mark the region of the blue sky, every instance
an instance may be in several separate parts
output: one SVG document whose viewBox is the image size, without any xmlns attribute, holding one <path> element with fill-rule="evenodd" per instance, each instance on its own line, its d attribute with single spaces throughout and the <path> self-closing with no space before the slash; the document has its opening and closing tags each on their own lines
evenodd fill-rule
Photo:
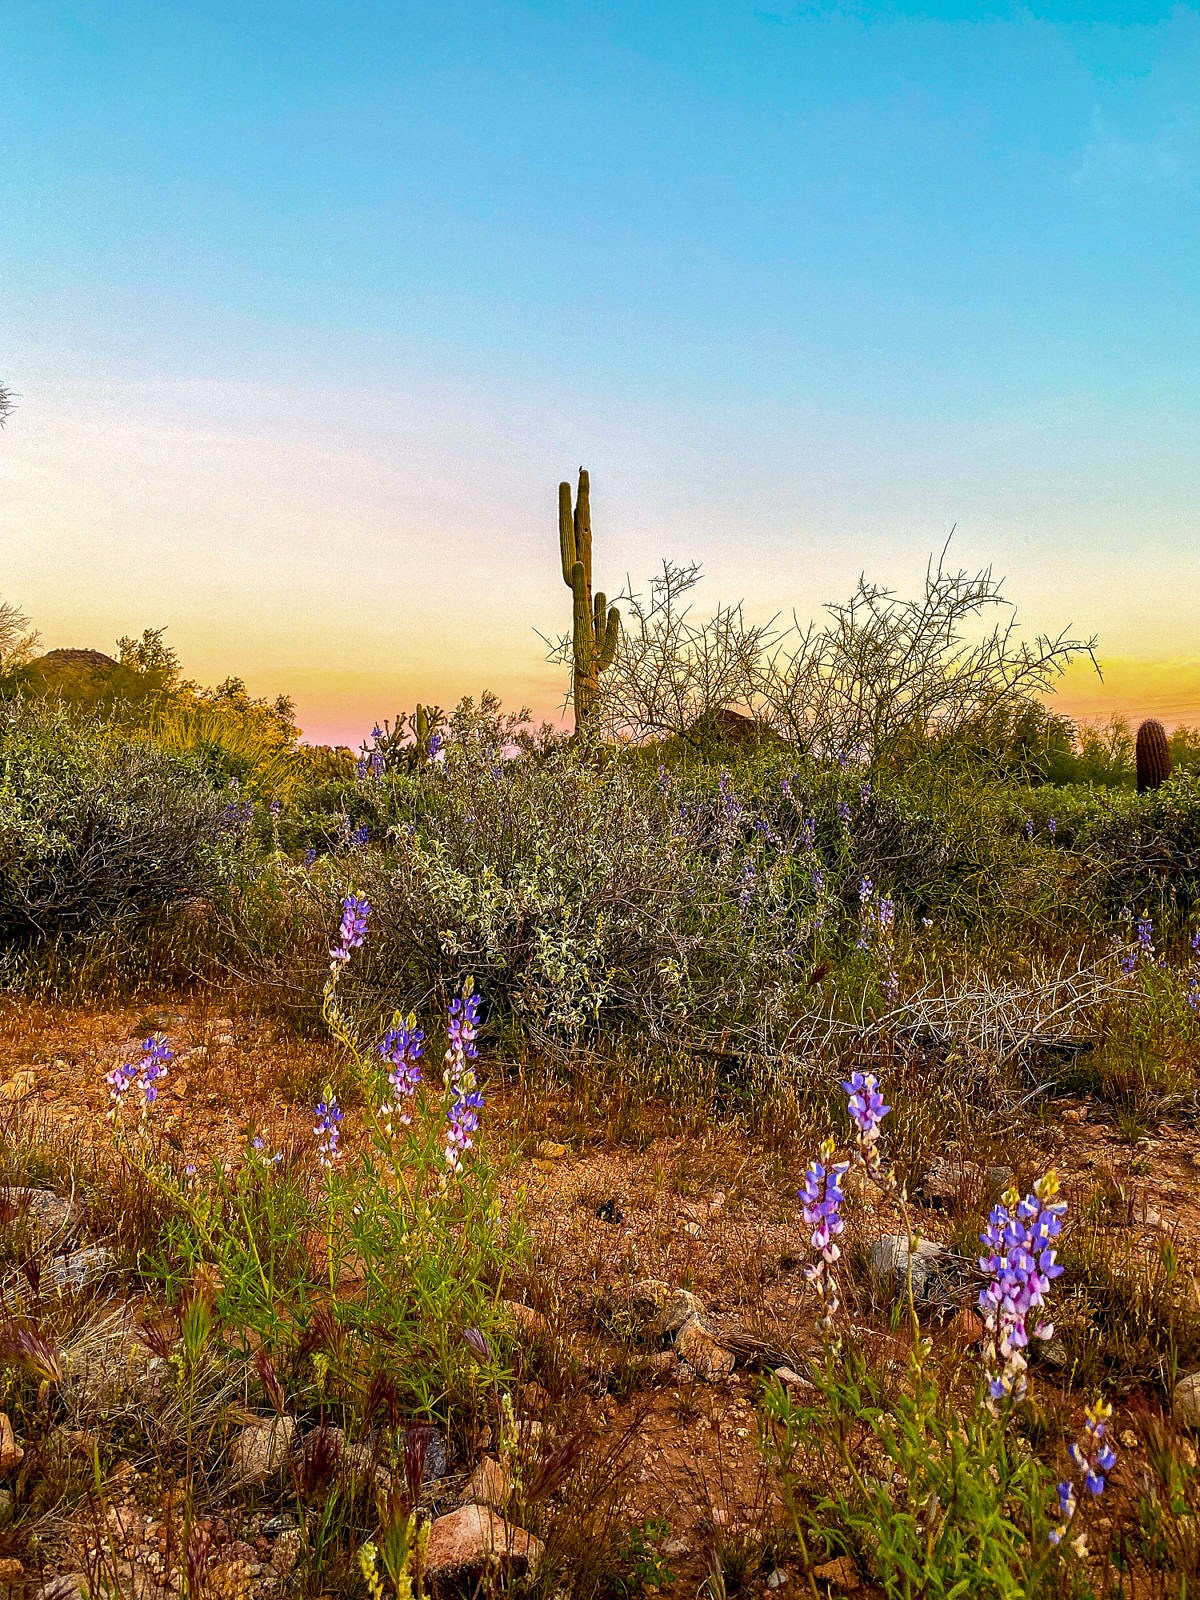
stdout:
<svg viewBox="0 0 1200 1600">
<path fill-rule="evenodd" d="M 847 590 L 860 569 L 909 588 L 952 524 L 964 563 L 995 561 L 1033 624 L 1097 629 L 1120 674 L 1179 687 L 1170 709 L 1200 715 L 1200 456 L 1200 8 L 1188 5 L 224 5 L 0 3 L 0 372 L 21 402 L 0 443 L 0 518 L 10 594 L 33 612 L 49 643 L 106 643 L 116 632 L 163 621 L 198 676 L 241 670 L 258 689 L 294 687 L 315 732 L 346 731 L 397 703 L 495 686 L 548 705 L 556 688 L 532 634 L 564 610 L 552 558 L 554 486 L 582 460 L 593 470 L 610 588 L 667 554 L 704 560 L 713 596 L 810 611 Z"/>
</svg>

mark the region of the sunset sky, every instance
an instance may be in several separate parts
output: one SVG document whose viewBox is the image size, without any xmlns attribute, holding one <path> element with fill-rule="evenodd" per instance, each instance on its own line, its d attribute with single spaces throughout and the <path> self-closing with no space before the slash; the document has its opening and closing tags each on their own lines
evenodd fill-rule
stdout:
<svg viewBox="0 0 1200 1600">
<path fill-rule="evenodd" d="M 1105 682 L 1075 671 L 1062 696 L 1067 710 L 1200 721 L 1200 12 L 1194 5 L 773 3 L 485 4 L 0 0 L 0 375 L 18 401 L 0 440 L 0 597 L 23 605 L 50 646 L 111 647 L 117 635 L 164 624 L 191 677 L 243 676 L 256 693 L 292 692 L 308 737 L 356 742 L 377 716 L 487 688 L 550 713 L 563 690 L 535 632 L 564 626 L 570 606 L 556 562 L 556 484 L 585 463 L 592 472 L 597 585 L 644 579 L 665 555 L 704 563 L 708 604 L 744 596 L 751 613 L 813 612 L 850 591 L 859 572 L 910 591 L 953 526 L 956 562 L 997 568 L 1030 628 L 1097 633 Z"/>
</svg>

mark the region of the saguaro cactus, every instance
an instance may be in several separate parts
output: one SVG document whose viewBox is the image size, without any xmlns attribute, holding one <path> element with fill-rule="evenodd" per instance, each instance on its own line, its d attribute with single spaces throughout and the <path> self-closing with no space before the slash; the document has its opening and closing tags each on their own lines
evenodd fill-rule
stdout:
<svg viewBox="0 0 1200 1600">
<path fill-rule="evenodd" d="M 1156 720 L 1150 719 L 1142 722 L 1138 729 L 1136 739 L 1136 763 L 1137 789 L 1139 793 L 1158 788 L 1167 780 L 1171 772 L 1171 758 L 1167 736 L 1163 725 Z"/>
<path fill-rule="evenodd" d="M 559 525 L 563 578 L 573 595 L 572 649 L 573 653 L 573 697 L 577 732 L 583 728 L 594 709 L 599 691 L 599 676 L 613 661 L 620 631 L 620 615 L 616 606 L 609 606 L 604 592 L 592 593 L 592 536 L 590 518 L 589 478 L 586 470 L 581 468 L 574 508 L 569 482 L 559 484 Z"/>
</svg>

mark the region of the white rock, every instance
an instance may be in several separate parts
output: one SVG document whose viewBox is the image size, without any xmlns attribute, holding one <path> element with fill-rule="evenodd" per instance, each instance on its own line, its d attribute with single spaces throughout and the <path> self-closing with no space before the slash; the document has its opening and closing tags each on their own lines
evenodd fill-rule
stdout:
<svg viewBox="0 0 1200 1600">
<path fill-rule="evenodd" d="M 429 1577 L 467 1579 L 481 1576 L 486 1568 L 499 1565 L 511 1572 L 534 1572 L 542 1555 L 541 1542 L 525 1531 L 508 1523 L 485 1506 L 469 1504 L 432 1522 L 426 1556 L 426 1572 Z"/>
<path fill-rule="evenodd" d="M 1172 1413 L 1176 1422 L 1182 1426 L 1200 1431 L 1200 1370 L 1187 1375 L 1178 1381 L 1172 1394 Z"/>
<path fill-rule="evenodd" d="M 282 1468 L 295 1442 L 296 1424 L 292 1417 L 264 1418 L 241 1429 L 234 1439 L 230 1450 L 230 1479 L 233 1486 L 242 1487 L 264 1482 Z"/>
</svg>

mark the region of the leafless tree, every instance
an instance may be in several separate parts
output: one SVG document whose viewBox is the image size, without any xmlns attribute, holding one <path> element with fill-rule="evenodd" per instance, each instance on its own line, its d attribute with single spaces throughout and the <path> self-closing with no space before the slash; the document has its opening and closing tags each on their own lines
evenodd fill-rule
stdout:
<svg viewBox="0 0 1200 1600">
<path fill-rule="evenodd" d="M 989 568 L 974 573 L 945 566 L 946 549 L 926 567 L 923 592 L 907 600 L 863 577 L 850 600 L 828 606 L 824 622 L 748 621 L 741 603 L 720 606 L 708 617 L 696 616 L 689 597 L 701 577 L 700 567 L 667 562 L 643 594 L 629 586 L 619 598 L 627 619 L 615 660 L 604 678 L 600 711 L 608 735 L 637 741 L 687 733 L 710 714 L 729 708 L 746 713 L 803 753 L 820 756 L 849 752 L 868 762 L 881 761 L 919 740 L 928 748 L 947 753 L 989 719 L 1033 703 L 1049 691 L 1072 658 L 1092 655 L 1093 641 L 1074 638 L 1068 632 L 1023 639 L 1002 583 Z"/>
<path fill-rule="evenodd" d="M 923 594 L 909 601 L 863 578 L 849 601 L 828 606 L 828 622 L 801 627 L 798 620 L 759 661 L 756 688 L 762 715 L 790 742 L 809 753 L 855 752 L 874 762 L 916 736 L 950 749 L 955 738 L 1001 710 L 1029 702 L 1050 691 L 1071 660 L 1082 654 L 1093 660 L 1094 640 L 1076 639 L 1067 632 L 1021 639 L 1013 607 L 990 567 L 975 573 L 947 568 L 944 551 L 927 565 Z"/>
</svg>

